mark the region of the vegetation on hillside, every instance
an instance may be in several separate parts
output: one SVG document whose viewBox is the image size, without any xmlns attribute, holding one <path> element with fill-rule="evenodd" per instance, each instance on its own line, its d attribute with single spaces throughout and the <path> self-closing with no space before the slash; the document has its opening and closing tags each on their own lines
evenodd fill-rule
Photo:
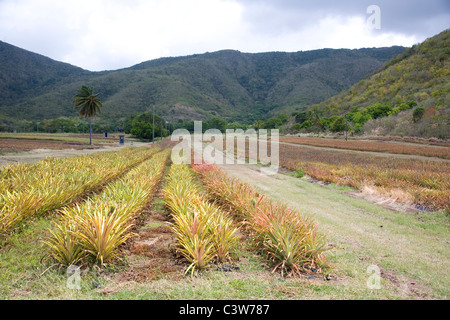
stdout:
<svg viewBox="0 0 450 320">
<path fill-rule="evenodd" d="M 277 52 L 250 54 L 229 50 L 183 57 L 165 58 L 145 62 L 129 68 L 115 71 L 90 72 L 37 55 L 0 42 L 0 60 L 9 62 L 1 65 L 0 92 L 0 131 L 40 131 L 53 132 L 62 131 L 83 132 L 87 130 L 74 115 L 70 103 L 72 93 L 82 85 L 94 86 L 101 92 L 107 112 L 93 123 L 93 132 L 124 130 L 138 137 L 149 139 L 153 126 L 147 115 L 155 109 L 158 116 L 155 125 L 155 136 L 165 136 L 173 129 L 181 127 L 193 130 L 194 120 L 204 120 L 203 128 L 232 129 L 253 127 L 257 129 L 280 129 L 286 133 L 321 132 L 380 135 L 449 138 L 450 87 L 449 83 L 450 69 L 448 63 L 450 30 L 446 31 L 406 50 L 400 47 L 347 50 L 326 49 L 292 53 Z M 22 59 L 33 73 L 16 67 Z"/>
<path fill-rule="evenodd" d="M 234 122 L 251 124 L 258 120 L 265 120 L 280 113 L 289 113 L 298 108 L 303 108 L 328 98 L 347 88 L 378 68 L 385 62 L 405 50 L 401 47 L 364 49 L 356 50 L 337 50 L 327 49 L 292 53 L 278 52 L 251 54 L 228 50 L 184 57 L 159 59 L 143 63 L 130 68 L 115 71 L 91 72 L 67 65 L 0 42 L 0 61 L 9 61 L 0 65 L 0 124 L 4 130 L 9 130 L 21 120 L 33 121 L 75 116 L 70 103 L 74 92 L 83 85 L 95 87 L 102 95 L 102 101 L 105 107 L 104 121 L 115 128 L 128 114 L 151 112 L 154 106 L 158 114 L 172 122 L 180 120 L 208 120 L 215 116 L 225 118 L 229 124 Z M 28 61 L 26 70 L 19 67 L 21 59 Z M 14 88 L 21 88 L 17 95 Z"/>
<path fill-rule="evenodd" d="M 15 105 L 20 101 L 51 91 L 57 91 L 57 87 L 89 76 L 90 72 L 66 63 L 59 62 L 38 54 L 30 52 L 0 41 L 0 106 L 4 107 L 10 105 Z"/>
<path fill-rule="evenodd" d="M 346 130 L 345 121 L 346 116 L 349 123 L 349 129 L 356 133 L 364 132 L 369 134 L 434 137 L 449 139 L 450 73 L 449 59 L 450 51 L 450 30 L 446 30 L 438 35 L 427 40 L 421 44 L 414 46 L 387 63 L 379 72 L 367 77 L 343 92 L 321 103 L 313 105 L 305 112 L 297 112 L 293 114 L 296 123 L 292 129 L 296 131 L 315 131 L 326 130 L 337 132 Z"/>
</svg>

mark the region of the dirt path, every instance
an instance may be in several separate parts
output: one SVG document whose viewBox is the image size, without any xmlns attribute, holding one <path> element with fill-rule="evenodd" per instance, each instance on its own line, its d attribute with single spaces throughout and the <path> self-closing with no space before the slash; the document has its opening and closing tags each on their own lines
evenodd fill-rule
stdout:
<svg viewBox="0 0 450 320">
<path fill-rule="evenodd" d="M 13 153 L 0 156 L 0 167 L 17 163 L 31 163 L 39 161 L 49 157 L 61 158 L 75 156 L 85 154 L 89 154 L 98 152 L 119 150 L 124 147 L 129 145 L 128 143 L 124 146 L 114 145 L 108 146 L 104 146 L 94 149 L 55 149 L 57 150 L 49 149 L 35 149 L 30 151 L 18 153 Z M 146 145 L 148 144 L 144 144 L 135 143 L 132 145 L 137 146 Z"/>
<path fill-rule="evenodd" d="M 340 277 L 351 282 L 357 281 L 364 282 L 367 278 L 367 268 L 374 266 L 379 269 L 384 280 L 383 286 L 391 286 L 403 296 L 425 298 L 432 297 L 434 292 L 447 297 L 450 284 L 450 278 L 447 272 L 450 266 L 450 238 L 447 225 L 433 225 L 433 229 L 429 229 L 421 220 L 421 215 L 389 210 L 383 207 L 360 198 L 355 198 L 333 186 L 326 186 L 309 182 L 306 177 L 301 179 L 285 174 L 268 175 L 262 174 L 257 166 L 245 165 L 222 165 L 221 167 L 230 175 L 255 186 L 273 199 L 282 201 L 306 215 L 311 215 L 320 225 L 319 230 L 329 235 L 327 238 L 333 248 L 330 252 L 330 257 Z M 437 285 L 433 278 L 441 279 Z"/>
</svg>

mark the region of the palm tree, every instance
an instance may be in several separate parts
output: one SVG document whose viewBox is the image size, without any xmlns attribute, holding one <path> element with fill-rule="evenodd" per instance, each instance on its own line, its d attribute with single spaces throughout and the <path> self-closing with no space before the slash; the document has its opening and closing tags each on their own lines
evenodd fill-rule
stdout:
<svg viewBox="0 0 450 320">
<path fill-rule="evenodd" d="M 97 113 L 101 113 L 102 104 L 98 98 L 99 94 L 93 94 L 93 88 L 83 85 L 78 91 L 74 98 L 73 105 L 74 103 L 74 109 L 79 109 L 79 115 L 89 118 L 90 136 L 90 145 L 92 145 L 92 119 Z"/>
</svg>

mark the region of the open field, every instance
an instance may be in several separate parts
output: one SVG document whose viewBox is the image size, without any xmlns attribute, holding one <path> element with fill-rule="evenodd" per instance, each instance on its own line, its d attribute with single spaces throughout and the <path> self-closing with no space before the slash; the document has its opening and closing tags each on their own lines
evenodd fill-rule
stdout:
<svg viewBox="0 0 450 320">
<path fill-rule="evenodd" d="M 0 155 L 2 154 L 17 153 L 40 149 L 60 150 L 65 149 L 73 149 L 77 150 L 86 149 L 92 149 L 99 148 L 99 146 L 91 146 L 84 144 L 73 142 L 67 142 L 54 140 L 28 139 L 14 139 L 1 137 L 0 142 Z"/>
<path fill-rule="evenodd" d="M 417 159 L 407 159 L 379 156 L 368 154 L 348 152 L 335 152 L 328 150 L 313 149 L 280 144 L 280 166 L 295 171 L 300 170 L 312 177 L 325 182 L 349 186 L 367 192 L 372 192 L 384 197 L 394 199 L 407 204 L 412 204 L 433 210 L 450 210 L 450 164 L 446 162 Z"/>
<path fill-rule="evenodd" d="M 434 138 L 426 139 L 428 138 L 414 137 L 410 137 L 388 136 L 372 136 L 368 135 L 370 136 L 364 136 L 363 140 L 369 140 L 393 142 L 410 143 L 417 144 L 432 145 L 439 146 L 450 147 L 450 142 L 447 140 L 438 139 Z"/>
<path fill-rule="evenodd" d="M 52 141 L 57 142 L 78 144 L 82 145 L 83 144 L 89 145 L 89 134 L 60 133 L 12 133 L 0 132 L 0 140 L 7 139 L 15 139 L 19 145 L 21 140 L 33 140 L 42 141 L 48 143 Z M 104 138 L 102 134 L 93 134 L 92 137 L 93 144 L 105 144 L 118 143 L 119 139 L 118 134 L 110 134 L 108 138 Z"/>
<path fill-rule="evenodd" d="M 430 157 L 437 157 L 445 159 L 450 159 L 450 147 L 436 146 L 395 142 L 381 141 L 371 141 L 355 140 L 351 139 L 347 141 L 343 140 L 318 138 L 298 137 L 280 137 L 280 142 L 292 143 L 296 144 L 316 146 L 352 150 L 382 152 L 396 154 L 418 155 Z"/>
<path fill-rule="evenodd" d="M 88 154 L 106 151 L 118 150 L 126 146 L 144 146 L 149 144 L 137 141 L 129 137 L 125 137 L 125 144 L 120 147 L 118 135 L 110 135 L 110 137 L 105 139 L 102 135 L 96 134 L 93 135 L 93 145 L 89 145 L 89 134 L 49 134 L 45 133 L 25 134 L 0 133 L 0 166 L 9 165 L 17 163 L 31 163 L 42 160 L 48 157 L 53 157 L 60 158 L 84 154 Z"/>
<path fill-rule="evenodd" d="M 259 174 L 260 165 L 222 165 L 218 172 L 213 167 L 179 168 L 172 165 L 164 144 L 158 143 L 155 147 L 132 153 L 135 157 L 143 152 L 147 154 L 131 166 L 122 166 L 121 173 L 106 179 L 101 178 L 82 194 L 47 210 L 32 211 L 3 237 L 0 246 L 0 298 L 8 299 L 277 299 L 448 299 L 450 284 L 448 273 L 450 259 L 448 217 L 441 212 L 391 210 L 356 195 L 357 190 L 332 183 L 312 183 L 309 177 L 296 178 L 291 171 L 282 170 L 273 176 Z M 312 225 L 305 224 L 307 233 L 323 239 L 321 260 L 310 255 L 313 247 L 298 246 L 305 238 L 290 232 L 289 222 L 296 218 L 284 220 L 274 215 L 276 207 L 297 216 L 299 226 L 306 220 Z M 30 174 L 5 175 L 9 182 L 3 187 L 6 191 L 13 184 L 26 186 L 32 183 L 19 182 L 32 178 Z M 283 243 L 301 258 L 292 264 L 275 243 Z M 188 250 L 190 244 L 194 248 L 200 243 L 212 253 L 204 256 L 195 254 L 203 251 Z M 192 207 L 203 215 L 182 217 L 182 213 Z M 211 220 L 209 213 L 223 210 L 219 220 Z M 66 267 L 74 261 L 80 268 L 75 274 Z M 21 165 L 23 173 L 43 164 Z M 106 152 L 114 158 L 124 151 Z M 102 246 L 95 245 L 94 238 L 101 239 Z M 209 227 L 217 231 L 223 228 L 223 232 L 209 233 Z M 69 164 L 73 158 L 57 160 Z M 196 230 L 191 236 L 181 231 Z M 300 271 L 293 277 L 294 264 Z M 280 242 L 266 242 L 279 236 Z M 257 202 L 254 213 L 246 216 Z M 266 229 L 269 224 L 281 229 Z M 42 184 L 43 191 L 49 189 L 49 185 Z M 207 202 L 215 199 L 217 207 Z M 1 213 L 9 211 L 3 205 Z M 99 230 L 111 230 L 105 234 Z"/>
<path fill-rule="evenodd" d="M 296 143 L 280 142 L 274 145 L 279 151 L 279 165 L 284 168 L 296 172 L 300 175 L 306 174 L 316 180 L 325 183 L 331 183 L 351 187 L 363 192 L 367 195 L 382 199 L 386 202 L 399 202 L 419 210 L 440 210 L 450 212 L 450 163 L 448 159 L 418 155 L 410 155 L 372 151 L 352 150 L 348 149 L 311 145 L 301 145 Z M 235 154 L 248 159 L 249 141 L 246 139 L 245 150 L 238 150 L 244 145 L 235 143 Z M 320 144 L 321 139 L 314 139 L 311 143 Z M 219 147 L 219 143 L 214 142 L 215 147 Z M 270 143 L 267 150 L 270 155 Z"/>
</svg>

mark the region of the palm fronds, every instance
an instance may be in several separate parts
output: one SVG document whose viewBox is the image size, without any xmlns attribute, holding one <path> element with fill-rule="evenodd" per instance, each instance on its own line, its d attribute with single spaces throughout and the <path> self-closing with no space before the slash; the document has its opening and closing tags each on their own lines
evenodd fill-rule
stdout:
<svg viewBox="0 0 450 320">
<path fill-rule="evenodd" d="M 86 117 L 90 118 L 95 116 L 96 114 L 101 112 L 102 104 L 98 98 L 99 94 L 94 94 L 92 88 L 87 86 L 83 85 L 78 91 L 74 98 L 73 102 L 74 106 L 74 109 L 79 109 L 79 114 Z"/>
</svg>

